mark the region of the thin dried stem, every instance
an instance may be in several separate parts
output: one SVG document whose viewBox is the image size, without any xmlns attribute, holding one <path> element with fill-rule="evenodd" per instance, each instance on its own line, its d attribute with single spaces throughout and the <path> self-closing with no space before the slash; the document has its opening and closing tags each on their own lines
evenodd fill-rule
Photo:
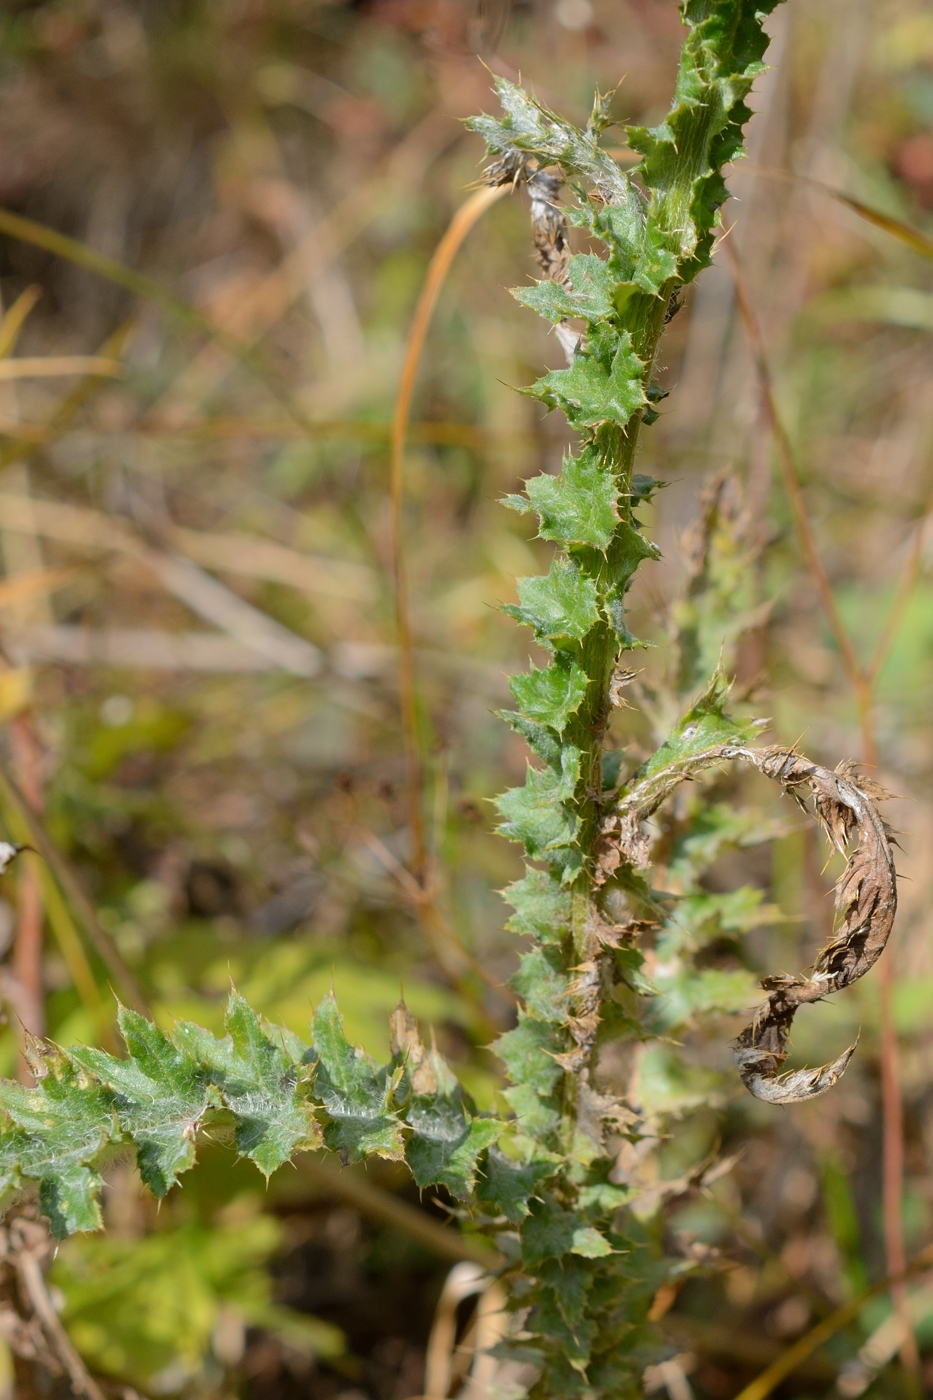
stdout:
<svg viewBox="0 0 933 1400">
<path fill-rule="evenodd" d="M 457 211 L 434 253 L 417 303 L 408 336 L 393 420 L 390 456 L 390 547 L 395 593 L 395 613 L 399 650 L 399 675 L 403 732 L 406 756 L 408 808 L 413 842 L 412 868 L 418 880 L 424 881 L 427 854 L 422 806 L 423 771 L 419 744 L 414 669 L 414 649 L 409 593 L 402 538 L 402 516 L 404 492 L 404 460 L 412 396 L 426 336 L 440 290 L 455 257 L 470 230 L 488 208 L 507 192 L 505 188 L 484 188 L 475 192 Z"/>
<path fill-rule="evenodd" d="M 873 1285 L 848 1301 L 814 1326 L 737 1395 L 735 1400 L 767 1400 L 777 1387 L 819 1348 L 858 1317 L 867 1303 L 874 1298 L 903 1284 L 910 1278 L 927 1271 L 933 1261 L 933 1246 L 929 1246 L 910 1261 L 897 1274 L 888 1274 Z"/>
<path fill-rule="evenodd" d="M 44 913 L 42 891 L 38 874 L 32 863 L 26 862 L 19 869 L 16 931 L 13 958 L 14 973 L 21 991 L 24 1029 L 39 1038 L 45 1034 L 45 1009 L 43 975 L 43 931 Z M 11 720 L 9 727 L 13 764 L 24 797 L 34 812 L 42 813 L 41 756 L 33 722 L 29 715 L 18 715 Z M 21 1057 L 20 1076 L 25 1082 L 33 1082 L 26 1058 Z"/>
<path fill-rule="evenodd" d="M 792 448 L 776 406 L 765 348 L 736 250 L 731 242 L 725 249 L 735 288 L 737 304 L 754 359 L 762 402 L 774 440 L 801 547 L 838 648 L 857 706 L 864 762 L 873 766 L 878 763 L 873 721 L 874 687 L 883 662 L 902 619 L 919 569 L 923 530 L 930 507 L 922 520 L 880 643 L 867 667 L 860 666 L 851 637 L 841 617 L 830 582 L 819 555 L 807 512 Z M 899 1070 L 897 1037 L 893 1017 L 894 964 L 890 958 L 882 963 L 880 978 L 880 1040 L 883 1141 L 882 1190 L 886 1261 L 891 1276 L 902 1273 L 906 1256 L 902 1214 L 904 1167 L 902 1089 Z M 905 1337 L 900 1353 L 905 1369 L 913 1378 L 919 1377 L 920 1357 L 902 1285 L 891 1288 L 892 1301 Z"/>
<path fill-rule="evenodd" d="M 92 903 L 71 866 L 48 835 L 43 823 L 35 812 L 31 810 L 16 782 L 0 767 L 0 801 L 17 811 L 28 831 L 30 842 L 44 859 L 82 924 L 90 942 L 109 970 L 120 993 L 133 1008 L 145 1015 L 148 1011 L 148 1004 L 135 976 L 122 959 L 110 935 L 102 926 Z"/>
<path fill-rule="evenodd" d="M 480 1014 L 486 1015 L 463 978 L 464 969 L 472 972 L 510 1006 L 514 1006 L 518 1000 L 512 989 L 499 981 L 482 963 L 463 947 L 454 930 L 436 907 L 434 887 L 420 883 L 374 833 L 362 827 L 361 835 L 386 872 L 393 877 L 400 892 L 421 923 L 431 953 L 446 979 L 475 1005 Z"/>
<path fill-rule="evenodd" d="M 761 334 L 735 247 L 732 241 L 721 240 L 734 282 L 737 304 L 754 360 L 762 402 L 778 454 L 785 486 L 793 514 L 795 525 L 808 568 L 814 580 L 832 633 L 837 645 L 849 680 L 858 695 L 864 688 L 863 676 L 853 644 L 839 611 L 830 581 L 821 561 L 807 513 L 801 485 L 792 447 L 776 406 L 769 367 Z"/>
<path fill-rule="evenodd" d="M 896 592 L 874 652 L 864 671 L 867 680 L 874 686 L 888 658 L 891 649 L 903 623 L 922 569 L 924 536 L 933 511 L 933 496 L 931 496 L 916 527 L 908 556 L 898 582 Z"/>
</svg>

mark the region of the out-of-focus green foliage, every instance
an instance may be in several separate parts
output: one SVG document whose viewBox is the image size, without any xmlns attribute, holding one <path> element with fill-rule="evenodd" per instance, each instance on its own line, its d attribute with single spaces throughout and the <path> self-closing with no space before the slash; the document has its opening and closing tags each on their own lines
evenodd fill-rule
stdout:
<svg viewBox="0 0 933 1400">
<path fill-rule="evenodd" d="M 80 1351 L 98 1371 L 158 1393 L 170 1393 L 193 1381 L 203 1383 L 242 1352 L 245 1328 L 261 1327 L 293 1348 L 330 1360 L 341 1356 L 345 1341 L 336 1327 L 274 1304 L 265 1264 L 281 1242 L 281 1229 L 269 1216 L 254 1216 L 237 1222 L 235 1206 L 228 1219 L 215 1225 L 190 1224 L 142 1238 L 82 1237 L 68 1242 L 59 1253 L 50 1278 L 66 1299 L 63 1319 Z"/>
</svg>

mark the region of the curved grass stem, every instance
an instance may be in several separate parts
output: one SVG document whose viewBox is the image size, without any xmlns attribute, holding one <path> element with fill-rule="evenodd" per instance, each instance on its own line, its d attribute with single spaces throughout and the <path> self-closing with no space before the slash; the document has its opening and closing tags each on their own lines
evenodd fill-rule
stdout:
<svg viewBox="0 0 933 1400">
<path fill-rule="evenodd" d="M 395 616 L 398 647 L 401 714 L 406 759 L 408 811 L 413 843 L 412 869 L 418 881 L 425 882 L 427 854 L 423 809 L 423 766 L 419 742 L 414 665 L 414 650 L 409 591 L 403 541 L 404 464 L 411 404 L 419 365 L 438 296 L 455 257 L 471 229 L 487 209 L 507 192 L 505 188 L 477 190 L 458 210 L 434 252 L 415 309 L 406 344 L 392 426 L 390 453 L 390 547 L 395 599 Z"/>
</svg>

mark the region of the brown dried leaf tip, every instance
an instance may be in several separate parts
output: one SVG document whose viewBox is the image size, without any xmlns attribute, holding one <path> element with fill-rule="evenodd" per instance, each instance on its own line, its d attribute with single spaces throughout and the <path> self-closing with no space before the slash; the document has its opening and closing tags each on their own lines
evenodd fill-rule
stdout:
<svg viewBox="0 0 933 1400">
<path fill-rule="evenodd" d="M 826 1066 L 781 1074 L 788 1052 L 790 1028 L 797 1009 L 848 987 L 871 969 L 886 945 L 896 914 L 897 897 L 892 834 L 874 804 L 891 796 L 881 785 L 862 773 L 853 761 L 844 761 L 833 771 L 814 763 L 793 749 L 778 746 L 756 749 L 739 744 L 722 744 L 671 765 L 632 787 L 604 821 L 597 884 L 605 881 L 624 857 L 639 869 L 644 858 L 638 827 L 680 783 L 721 761 L 748 760 L 765 776 L 777 782 L 815 816 L 839 854 L 851 853 L 835 888 L 836 929 L 830 942 L 819 952 L 809 976 L 780 975 L 763 979 L 762 988 L 771 993 L 736 1042 L 736 1057 L 743 1082 L 754 1096 L 768 1103 L 787 1104 L 817 1097 L 839 1081 L 855 1049 L 855 1044 Z"/>
<path fill-rule="evenodd" d="M 852 1045 L 835 1060 L 819 1068 L 780 1074 L 787 1057 L 791 1022 L 798 1007 L 844 989 L 868 972 L 885 948 L 896 914 L 897 896 L 891 834 L 874 803 L 890 796 L 880 785 L 859 772 L 855 764 L 846 760 L 834 772 L 815 764 L 794 751 L 775 747 L 748 755 L 763 774 L 775 780 L 805 805 L 798 789 L 809 789 L 816 817 L 835 849 L 844 855 L 857 842 L 836 885 L 835 904 L 838 923 L 831 941 L 820 951 L 809 976 L 765 978 L 761 986 L 771 993 L 737 1041 L 736 1056 L 744 1083 L 756 1097 L 770 1103 L 786 1104 L 813 1098 L 831 1088 L 840 1079 L 856 1047 Z"/>
</svg>

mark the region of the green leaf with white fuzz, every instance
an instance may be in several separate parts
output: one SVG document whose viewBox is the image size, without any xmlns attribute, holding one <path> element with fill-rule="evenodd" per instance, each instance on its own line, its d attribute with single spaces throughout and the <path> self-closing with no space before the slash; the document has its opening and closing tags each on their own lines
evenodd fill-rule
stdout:
<svg viewBox="0 0 933 1400">
<path fill-rule="evenodd" d="M 519 601 L 518 605 L 504 605 L 502 610 L 517 620 L 532 627 L 541 641 L 550 644 L 581 640 L 599 620 L 597 586 L 576 561 L 558 556 L 553 560 L 548 574 L 543 577 L 532 576 L 518 579 L 517 586 Z"/>
<path fill-rule="evenodd" d="M 122 1061 L 98 1049 L 80 1046 L 69 1051 L 70 1059 L 114 1093 L 114 1109 L 120 1126 L 136 1143 L 138 1168 L 143 1181 L 156 1197 L 163 1197 L 181 1174 L 195 1162 L 195 1140 L 199 1126 L 212 1101 L 208 1075 L 183 1046 L 176 1045 L 162 1030 L 132 1010 L 120 1006 L 117 1020 L 130 1057 Z"/>
<path fill-rule="evenodd" d="M 526 497 L 508 497 L 508 503 L 523 511 L 533 511 L 539 516 L 539 537 L 566 545 L 579 544 L 589 545 L 604 552 L 612 540 L 618 526 L 618 489 L 612 472 L 594 449 L 584 448 L 578 457 L 567 457 L 559 477 L 543 474 L 525 483 Z"/>
<path fill-rule="evenodd" d="M 511 931 L 532 936 L 545 944 L 560 943 L 569 932 L 572 912 L 570 893 L 547 872 L 528 867 L 525 877 L 509 886 L 501 893 L 515 911 L 506 925 Z"/>
<path fill-rule="evenodd" d="M 404 1156 L 402 1125 L 394 1106 L 393 1096 L 402 1074 L 401 1068 L 394 1071 L 377 1065 L 361 1048 L 352 1046 L 344 1035 L 342 1021 L 334 996 L 331 992 L 317 1008 L 313 1018 L 313 1048 L 317 1061 L 314 1085 L 315 1091 L 329 1118 L 324 1134 L 325 1144 L 348 1160 L 359 1160 L 370 1154 L 393 1160 L 402 1160 Z"/>
<path fill-rule="evenodd" d="M 643 380 L 645 367 L 632 348 L 630 333 L 624 331 L 616 340 L 617 347 L 608 363 L 603 357 L 584 350 L 576 353 L 573 364 L 567 369 L 552 371 L 541 377 L 527 393 L 539 399 L 550 407 L 562 409 L 570 422 L 577 429 L 594 428 L 610 422 L 624 428 L 636 412 L 641 410 L 647 402 Z"/>
<path fill-rule="evenodd" d="M 511 1081 L 518 1085 L 529 1086 L 540 1094 L 549 1094 L 563 1073 L 554 1056 L 566 1050 L 565 1037 L 549 1024 L 532 1018 L 520 1010 L 517 1026 L 499 1037 L 492 1047 L 503 1063 Z"/>
<path fill-rule="evenodd" d="M 512 295 L 521 303 L 555 324 L 566 318 L 578 318 L 593 322 L 604 321 L 615 313 L 614 295 L 615 280 L 606 261 L 592 253 L 570 257 L 568 269 L 569 282 L 565 283 L 543 280 L 528 288 L 513 289 Z"/>
<path fill-rule="evenodd" d="M 521 957 L 519 969 L 511 979 L 511 984 L 521 997 L 527 1009 L 534 1018 L 559 1024 L 565 1023 L 568 1009 L 569 976 L 562 970 L 562 959 L 556 949 L 535 948 Z"/>
<path fill-rule="evenodd" d="M 574 843 L 578 828 L 578 817 L 564 805 L 573 793 L 564 780 L 550 769 L 538 769 L 528 766 L 525 786 L 508 790 L 496 799 L 496 805 L 504 820 L 499 829 L 510 839 L 523 843 L 530 856 L 546 859 L 554 853 L 563 851 Z"/>
<path fill-rule="evenodd" d="M 30 1181 L 39 1183 L 40 1207 L 49 1218 L 54 1237 L 60 1239 L 73 1232 L 99 1229 L 101 1220 L 98 1198 L 103 1181 L 93 1164 L 100 1149 L 116 1135 L 111 1095 L 74 1066 L 67 1052 L 33 1041 L 29 1058 L 38 1082 L 33 1088 L 9 1081 L 0 1081 L 0 1106 L 15 1126 L 0 1132 L 0 1184 L 4 1190 Z"/>
<path fill-rule="evenodd" d="M 549 667 L 542 669 L 533 668 L 527 673 L 510 678 L 509 686 L 523 716 L 547 725 L 559 733 L 563 731 L 570 717 L 577 712 L 584 699 L 589 681 L 586 672 L 566 654 L 559 654 Z"/>
<path fill-rule="evenodd" d="M 310 1067 L 300 1066 L 265 1034 L 258 1017 L 245 1000 L 235 992 L 229 997 L 225 1020 L 227 1035 L 221 1040 L 194 1024 L 180 1023 L 174 1037 L 204 1069 L 236 1117 L 235 1142 L 240 1154 L 252 1160 L 267 1177 L 300 1150 L 312 1150 L 323 1146 L 323 1136 L 307 1095 L 305 1082 L 310 1076 Z"/>
</svg>

